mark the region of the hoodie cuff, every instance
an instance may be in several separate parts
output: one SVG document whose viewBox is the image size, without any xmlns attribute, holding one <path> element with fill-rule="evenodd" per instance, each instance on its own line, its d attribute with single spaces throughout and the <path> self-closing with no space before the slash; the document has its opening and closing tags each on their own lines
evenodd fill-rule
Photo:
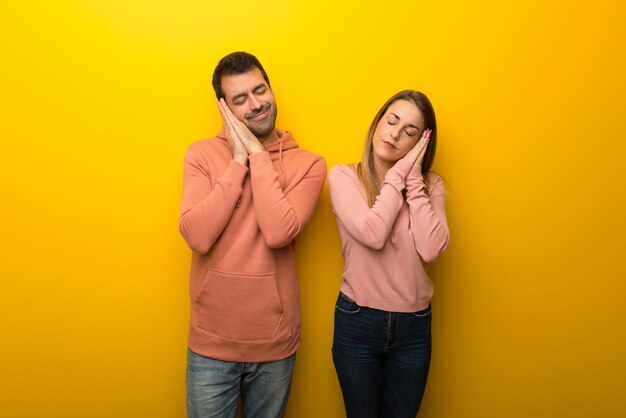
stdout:
<svg viewBox="0 0 626 418">
<path fill-rule="evenodd" d="M 229 164 L 225 173 L 224 178 L 229 182 L 241 188 L 241 187 L 248 172 L 248 167 L 234 160 L 230 160 Z"/>
<path fill-rule="evenodd" d="M 264 151 L 255 153 L 249 156 L 250 165 L 251 177 L 254 178 L 262 176 L 269 174 L 275 173 L 275 171 L 268 151 Z"/>
</svg>

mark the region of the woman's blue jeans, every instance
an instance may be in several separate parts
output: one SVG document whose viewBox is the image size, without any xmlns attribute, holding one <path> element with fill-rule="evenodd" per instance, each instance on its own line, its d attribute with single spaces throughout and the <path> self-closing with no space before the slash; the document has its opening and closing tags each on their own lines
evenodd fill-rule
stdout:
<svg viewBox="0 0 626 418">
<path fill-rule="evenodd" d="M 419 410 L 426 384 L 429 369 L 432 345 L 431 332 L 431 307 L 415 313 L 405 313 L 389 312 L 360 306 L 340 292 L 336 305 L 332 354 L 334 363 L 343 395 L 347 418 L 415 418 Z"/>
</svg>

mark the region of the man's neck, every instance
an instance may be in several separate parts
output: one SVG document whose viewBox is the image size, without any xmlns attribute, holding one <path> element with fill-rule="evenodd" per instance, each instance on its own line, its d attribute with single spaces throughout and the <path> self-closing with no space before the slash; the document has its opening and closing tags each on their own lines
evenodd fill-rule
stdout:
<svg viewBox="0 0 626 418">
<path fill-rule="evenodd" d="M 259 140 L 264 147 L 266 147 L 272 143 L 280 139 L 283 133 L 276 128 L 274 128 L 270 133 L 260 138 L 259 139 Z"/>
</svg>

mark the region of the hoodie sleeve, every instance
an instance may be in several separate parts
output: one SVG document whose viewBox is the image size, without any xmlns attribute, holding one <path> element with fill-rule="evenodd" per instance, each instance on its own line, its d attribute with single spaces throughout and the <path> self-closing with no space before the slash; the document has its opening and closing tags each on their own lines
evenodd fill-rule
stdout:
<svg viewBox="0 0 626 418">
<path fill-rule="evenodd" d="M 402 190 L 405 186 L 405 179 L 410 168 L 410 164 L 400 160 L 388 171 L 382 184 L 380 193 L 377 197 L 374 205 L 370 208 L 360 189 L 359 181 L 355 173 L 347 166 L 334 166 L 331 170 L 329 176 L 329 183 L 330 193 L 333 209 L 338 219 L 352 237 L 362 244 L 370 248 L 378 250 L 382 249 L 387 241 L 397 216 L 403 204 Z"/>
<path fill-rule="evenodd" d="M 234 210 L 236 204 L 242 193 L 242 185 L 248 169 L 243 165 L 231 159 L 225 173 L 215 180 L 215 184 L 213 187 L 209 168 L 205 158 L 198 152 L 190 147 L 185 157 L 184 163 L 183 192 L 179 227 L 183 237 L 191 249 L 201 254 L 206 254 L 227 225 Z"/>
<path fill-rule="evenodd" d="M 297 236 L 310 220 L 315 208 L 326 177 L 326 164 L 324 159 L 318 156 L 314 159 L 303 163 L 308 166 L 299 181 L 286 192 L 281 187 L 278 174 L 274 168 L 269 153 L 264 151 L 249 156 L 254 209 L 259 227 L 268 246 L 272 248 L 281 248 L 287 245 Z M 301 166 L 295 170 L 304 170 Z"/>
<path fill-rule="evenodd" d="M 422 174 L 414 167 L 407 178 L 407 199 L 410 210 L 410 226 L 416 250 L 424 261 L 428 263 L 437 259 L 449 245 L 449 233 L 445 210 L 445 197 L 444 182 L 440 176 L 430 173 L 430 190 L 427 194 L 427 188 Z"/>
</svg>

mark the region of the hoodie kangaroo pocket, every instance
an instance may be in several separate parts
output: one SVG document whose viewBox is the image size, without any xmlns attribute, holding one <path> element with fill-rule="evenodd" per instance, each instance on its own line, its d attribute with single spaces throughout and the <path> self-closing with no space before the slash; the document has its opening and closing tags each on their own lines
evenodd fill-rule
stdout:
<svg viewBox="0 0 626 418">
<path fill-rule="evenodd" d="M 209 269 L 196 300 L 196 323 L 199 328 L 209 333 L 234 340 L 265 340 L 274 338 L 283 316 L 283 309 L 278 292 L 275 274 L 232 274 Z"/>
</svg>

